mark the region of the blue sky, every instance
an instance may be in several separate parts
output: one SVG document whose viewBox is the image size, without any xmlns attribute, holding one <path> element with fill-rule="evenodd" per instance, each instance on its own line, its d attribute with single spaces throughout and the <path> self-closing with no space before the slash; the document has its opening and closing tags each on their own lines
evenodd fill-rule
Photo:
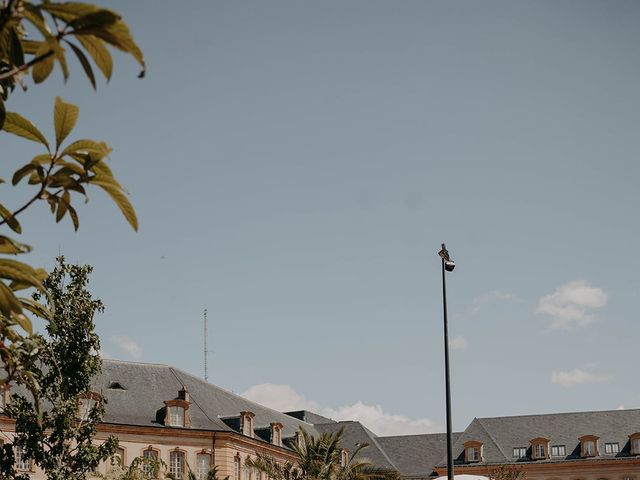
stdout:
<svg viewBox="0 0 640 480">
<path fill-rule="evenodd" d="M 444 240 L 459 267 L 449 277 L 451 335 L 457 337 L 452 355 L 454 427 L 461 430 L 475 416 L 640 407 L 640 387 L 637 382 L 640 294 L 637 207 L 639 198 L 640 3 L 631 1 L 440 1 L 231 1 L 203 2 L 108 2 L 124 15 L 147 57 L 147 78 L 138 81 L 135 62 L 118 55 L 114 78 L 94 94 L 77 64 L 66 87 L 58 71 L 48 83 L 11 96 L 9 104 L 49 132 L 54 95 L 82 106 L 75 137 L 106 139 L 114 148 L 110 166 L 129 190 L 140 219 L 140 232 L 134 234 L 107 197 L 95 191 L 88 206 L 79 205 L 81 230 L 74 235 L 70 224 L 56 225 L 42 204 L 23 217 L 25 236 L 36 248 L 29 261 L 51 267 L 59 251 L 73 261 L 94 264 L 93 289 L 108 307 L 97 323 L 105 351 L 113 357 L 171 364 L 197 374 L 202 373 L 202 310 L 209 310 L 210 381 L 281 408 L 310 406 L 337 417 L 359 417 L 379 433 L 440 429 L 445 425 L 439 245 Z M 38 153 L 36 144 L 1 135 L 6 171 Z M 9 205 L 18 205 L 27 192 L 9 193 Z"/>
</svg>

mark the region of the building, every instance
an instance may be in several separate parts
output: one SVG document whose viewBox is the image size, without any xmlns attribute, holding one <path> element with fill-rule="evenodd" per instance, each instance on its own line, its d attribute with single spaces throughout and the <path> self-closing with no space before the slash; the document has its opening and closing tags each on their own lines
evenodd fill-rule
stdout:
<svg viewBox="0 0 640 480">
<path fill-rule="evenodd" d="M 508 464 L 520 467 L 526 474 L 527 480 L 640 480 L 640 410 L 623 410 L 548 414 L 474 419 L 462 434 L 458 436 L 453 446 L 456 473 L 463 473 L 486 475 L 498 465 Z M 446 475 L 446 458 L 441 458 L 435 469 L 439 475 Z"/>
<path fill-rule="evenodd" d="M 313 435 L 343 430 L 343 454 L 347 456 L 365 442 L 369 446 L 360 454 L 378 466 L 398 470 L 405 479 L 426 480 L 446 474 L 446 438 L 444 434 L 432 434 L 379 437 L 357 421 L 336 421 L 308 411 L 279 412 L 257 404 L 180 370 L 164 365 L 104 360 L 102 373 L 95 382 L 93 391 L 80 400 L 80 417 L 101 397 L 107 400 L 106 414 L 98 430 L 97 441 L 114 434 L 121 441 L 117 455 L 126 466 L 137 456 L 150 456 L 161 459 L 167 464 L 169 472 L 180 478 L 189 466 L 201 479 L 214 463 L 222 477 L 229 475 L 230 480 L 265 480 L 260 473 L 248 470 L 244 460 L 262 453 L 284 461 L 296 459 L 288 445 L 299 440 L 300 426 Z M 454 434 L 457 473 L 487 474 L 498 465 L 508 464 L 520 466 L 527 474 L 527 480 L 640 480 L 640 410 L 541 415 L 476 419 L 462 432 Z M 37 480 L 45 476 L 34 469 L 31 461 L 16 452 L 17 467 Z M 0 414 L 0 428 L 9 439 L 13 427 L 10 419 Z M 103 474 L 111 466 L 104 464 L 99 469 Z"/>
</svg>

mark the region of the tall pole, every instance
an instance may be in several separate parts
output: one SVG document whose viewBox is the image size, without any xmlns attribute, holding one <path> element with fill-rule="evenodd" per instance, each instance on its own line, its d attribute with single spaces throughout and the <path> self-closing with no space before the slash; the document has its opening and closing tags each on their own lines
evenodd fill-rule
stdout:
<svg viewBox="0 0 640 480">
<path fill-rule="evenodd" d="M 204 309 L 204 379 L 206 383 L 208 380 L 208 359 L 207 336 L 207 309 Z"/>
<path fill-rule="evenodd" d="M 451 403 L 450 378 L 449 349 L 447 308 L 446 291 L 446 279 L 445 270 L 452 271 L 455 264 L 449 259 L 449 256 L 444 244 L 442 244 L 442 251 L 439 253 L 441 257 L 442 275 L 443 306 L 444 328 L 444 342 L 445 364 L 445 379 L 446 401 L 446 415 L 447 429 L 446 433 L 447 447 L 447 474 L 448 480 L 454 480 L 453 457 L 452 434 Z M 445 268 L 447 266 L 450 268 Z"/>
</svg>

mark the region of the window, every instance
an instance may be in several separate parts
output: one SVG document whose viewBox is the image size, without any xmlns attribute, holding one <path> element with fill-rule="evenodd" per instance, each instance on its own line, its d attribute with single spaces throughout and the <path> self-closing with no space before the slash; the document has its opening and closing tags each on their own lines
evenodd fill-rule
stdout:
<svg viewBox="0 0 640 480">
<path fill-rule="evenodd" d="M 525 447 L 514 447 L 513 450 L 513 458 L 525 458 L 527 455 L 527 448 Z"/>
<path fill-rule="evenodd" d="M 87 420 L 92 410 L 96 404 L 96 399 L 92 398 L 81 398 L 80 403 L 80 409 L 79 416 L 80 420 Z"/>
<path fill-rule="evenodd" d="M 235 456 L 237 457 L 234 457 L 234 465 L 233 480 L 240 480 L 239 476 L 240 474 L 240 460 L 239 456 Z"/>
<path fill-rule="evenodd" d="M 531 458 L 534 460 L 543 460 L 549 458 L 549 439 L 544 437 L 536 437 L 530 441 L 531 445 Z"/>
<path fill-rule="evenodd" d="M 206 453 L 198 453 L 196 460 L 196 476 L 198 480 L 205 480 L 210 469 L 210 455 Z"/>
<path fill-rule="evenodd" d="M 343 467 L 347 466 L 348 462 L 348 450 L 346 449 L 342 449 L 341 452 L 341 466 Z"/>
<path fill-rule="evenodd" d="M 117 448 L 116 452 L 112 458 L 112 464 L 115 464 L 123 466 L 125 465 L 125 452 L 124 448 L 120 447 L 118 448 Z"/>
<path fill-rule="evenodd" d="M 184 419 L 185 417 L 184 412 L 184 408 L 179 406 L 169 406 L 169 425 L 171 426 L 184 427 L 185 424 Z"/>
<path fill-rule="evenodd" d="M 30 471 L 32 463 L 30 458 L 26 454 L 22 447 L 16 447 L 15 454 L 15 469 L 25 471 Z"/>
<path fill-rule="evenodd" d="M 180 480 L 183 478 L 185 462 L 184 453 L 179 451 L 170 451 L 170 457 L 169 472 L 176 480 Z"/>
<path fill-rule="evenodd" d="M 468 447 L 467 450 L 467 462 L 478 462 L 480 457 L 479 452 L 479 448 L 477 447 Z"/>
<path fill-rule="evenodd" d="M 149 448 L 143 452 L 143 459 L 145 460 L 142 465 L 142 469 L 147 478 L 156 478 L 158 471 L 157 473 L 158 451 Z"/>
<path fill-rule="evenodd" d="M 619 453 L 619 443 L 615 442 L 611 442 L 613 443 L 605 443 L 605 453 L 608 454 L 614 454 Z"/>
<path fill-rule="evenodd" d="M 278 423 L 271 423 L 272 442 L 271 443 L 278 446 L 282 446 L 282 424 Z"/>
<path fill-rule="evenodd" d="M 262 472 L 260 470 L 256 469 L 254 471 L 254 476 L 255 480 L 262 480 Z"/>
<path fill-rule="evenodd" d="M 551 447 L 551 456 L 556 457 L 565 457 L 566 455 L 566 449 L 565 445 L 555 445 Z"/>
<path fill-rule="evenodd" d="M 631 440 L 631 447 L 632 455 L 639 455 L 640 453 L 640 436 L 639 438 L 635 438 Z"/>
<path fill-rule="evenodd" d="M 246 465 L 243 467 L 242 476 L 242 480 L 251 480 L 251 469 L 247 466 Z"/>
<path fill-rule="evenodd" d="M 241 412 L 242 417 L 242 434 L 248 436 L 253 437 L 253 412 Z"/>
<path fill-rule="evenodd" d="M 586 441 L 584 442 L 583 443 L 583 456 L 591 456 L 595 455 L 595 443 L 592 441 Z"/>
</svg>

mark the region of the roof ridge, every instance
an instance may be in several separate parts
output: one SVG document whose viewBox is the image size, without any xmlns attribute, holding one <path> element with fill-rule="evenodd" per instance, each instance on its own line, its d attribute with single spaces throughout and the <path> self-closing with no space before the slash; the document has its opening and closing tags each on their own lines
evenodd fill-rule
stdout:
<svg viewBox="0 0 640 480">
<path fill-rule="evenodd" d="M 110 358 L 101 358 L 102 363 L 116 363 L 133 364 L 151 366 L 156 366 L 161 367 L 172 368 L 168 364 L 151 362 L 132 361 Z"/>
<path fill-rule="evenodd" d="M 377 436 L 376 438 L 380 440 L 396 438 L 419 437 L 439 435 L 446 435 L 446 432 L 429 432 L 427 433 L 421 433 L 411 434 L 401 435 L 403 434 L 395 435 L 391 435 Z M 452 435 L 458 434 L 462 434 L 464 432 L 452 432 Z"/>
<path fill-rule="evenodd" d="M 633 412 L 640 411 L 640 408 L 631 408 L 627 409 L 621 409 L 599 410 L 578 411 L 562 412 L 541 413 L 527 414 L 512 415 L 489 417 L 482 417 L 477 419 L 487 420 L 517 418 L 530 417 L 558 416 L 563 415 L 590 414 L 614 413 L 617 412 Z"/>
<path fill-rule="evenodd" d="M 301 422 L 312 427 L 313 427 L 313 424 L 288 415 L 284 413 L 267 406 L 248 399 L 245 397 L 236 393 L 226 389 L 218 385 L 208 382 L 201 378 L 183 370 L 179 368 L 173 367 L 168 367 L 174 371 L 192 378 L 211 387 L 215 388 L 224 392 L 230 395 L 238 398 L 244 401 L 276 413 L 282 415 L 289 417 L 296 421 Z"/>
<path fill-rule="evenodd" d="M 480 425 L 494 444 L 502 454 L 507 462 L 509 461 L 509 458 L 506 453 L 499 444 L 494 437 L 485 426 L 482 422 L 482 419 L 477 419 Z"/>
<path fill-rule="evenodd" d="M 378 442 L 377 440 L 377 436 L 372 432 L 366 428 L 363 424 L 356 420 L 355 423 L 358 423 L 365 432 L 372 442 L 378 449 L 389 463 L 395 470 L 399 470 L 397 467 L 386 452 Z"/>
</svg>

